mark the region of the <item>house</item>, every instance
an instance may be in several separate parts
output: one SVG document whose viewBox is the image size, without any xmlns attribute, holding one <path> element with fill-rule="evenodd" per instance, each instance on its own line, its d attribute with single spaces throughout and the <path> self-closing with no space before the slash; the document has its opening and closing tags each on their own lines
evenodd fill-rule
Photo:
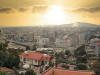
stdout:
<svg viewBox="0 0 100 75">
<path fill-rule="evenodd" d="M 28 64 L 31 69 L 39 70 L 40 71 L 41 70 L 42 72 L 45 68 L 43 67 L 49 66 L 50 57 L 52 56 L 45 54 L 46 57 L 44 59 L 44 54 L 32 52 L 26 51 L 24 52 L 20 55 L 18 56 L 20 56 L 20 60 L 23 65 Z M 44 64 L 45 64 L 45 65 L 44 66 Z"/>
<path fill-rule="evenodd" d="M 77 71 L 71 70 L 61 69 L 55 68 L 51 68 L 41 74 L 42 75 L 51 75 L 51 73 L 56 73 L 53 75 L 93 75 L 94 73 L 95 72 L 85 71 Z"/>
<path fill-rule="evenodd" d="M 5 72 L 9 75 L 14 74 L 14 71 L 11 69 L 5 67 L 1 67 L 0 70 Z"/>
</svg>

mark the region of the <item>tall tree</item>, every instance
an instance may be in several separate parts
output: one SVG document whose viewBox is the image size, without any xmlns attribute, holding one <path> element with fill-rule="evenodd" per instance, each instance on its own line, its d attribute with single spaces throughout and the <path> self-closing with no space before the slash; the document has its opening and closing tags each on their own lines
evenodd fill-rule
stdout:
<svg viewBox="0 0 100 75">
<path fill-rule="evenodd" d="M 69 55 L 70 53 L 69 49 L 68 51 L 67 49 L 65 52 L 66 55 Z"/>
</svg>

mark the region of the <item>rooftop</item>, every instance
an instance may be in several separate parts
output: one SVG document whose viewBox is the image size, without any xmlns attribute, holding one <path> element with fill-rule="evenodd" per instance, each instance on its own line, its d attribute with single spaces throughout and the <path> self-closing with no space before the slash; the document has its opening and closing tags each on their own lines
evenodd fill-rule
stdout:
<svg viewBox="0 0 100 75">
<path fill-rule="evenodd" d="M 41 53 L 30 52 L 29 51 L 27 56 L 24 52 L 20 55 L 18 55 L 26 58 L 27 58 L 39 60 L 44 60 L 43 54 Z M 50 61 L 50 57 L 52 56 L 48 55 L 47 56 L 45 60 L 48 61 Z"/>
<path fill-rule="evenodd" d="M 50 68 L 52 69 L 49 69 L 45 72 L 40 75 L 48 75 L 52 73 L 53 70 L 56 74 L 54 75 L 90 75 L 94 74 L 94 72 L 86 71 L 78 71 L 68 70 L 55 68 Z"/>
<path fill-rule="evenodd" d="M 0 70 L 6 72 L 15 72 L 13 70 L 5 67 L 1 67 Z"/>
</svg>

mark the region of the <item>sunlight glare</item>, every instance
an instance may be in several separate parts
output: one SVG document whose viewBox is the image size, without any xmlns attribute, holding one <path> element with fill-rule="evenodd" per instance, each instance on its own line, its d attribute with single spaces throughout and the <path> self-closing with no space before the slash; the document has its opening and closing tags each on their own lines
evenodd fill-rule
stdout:
<svg viewBox="0 0 100 75">
<path fill-rule="evenodd" d="M 52 6 L 50 11 L 48 11 L 48 13 L 46 15 L 46 19 L 49 19 L 47 20 L 53 23 L 51 24 L 60 24 L 63 19 L 65 16 L 64 10 L 63 12 L 61 9 L 61 7 L 57 6 Z"/>
</svg>

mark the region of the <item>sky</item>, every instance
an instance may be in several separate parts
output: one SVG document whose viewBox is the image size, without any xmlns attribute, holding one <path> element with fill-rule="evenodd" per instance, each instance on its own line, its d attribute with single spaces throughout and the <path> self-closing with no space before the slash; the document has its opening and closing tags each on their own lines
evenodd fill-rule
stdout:
<svg viewBox="0 0 100 75">
<path fill-rule="evenodd" d="M 53 25 L 68 24 L 76 22 L 85 22 L 89 23 L 96 24 L 100 25 L 100 0 L 0 0 L 0 26 L 32 26 L 49 25 Z"/>
</svg>

